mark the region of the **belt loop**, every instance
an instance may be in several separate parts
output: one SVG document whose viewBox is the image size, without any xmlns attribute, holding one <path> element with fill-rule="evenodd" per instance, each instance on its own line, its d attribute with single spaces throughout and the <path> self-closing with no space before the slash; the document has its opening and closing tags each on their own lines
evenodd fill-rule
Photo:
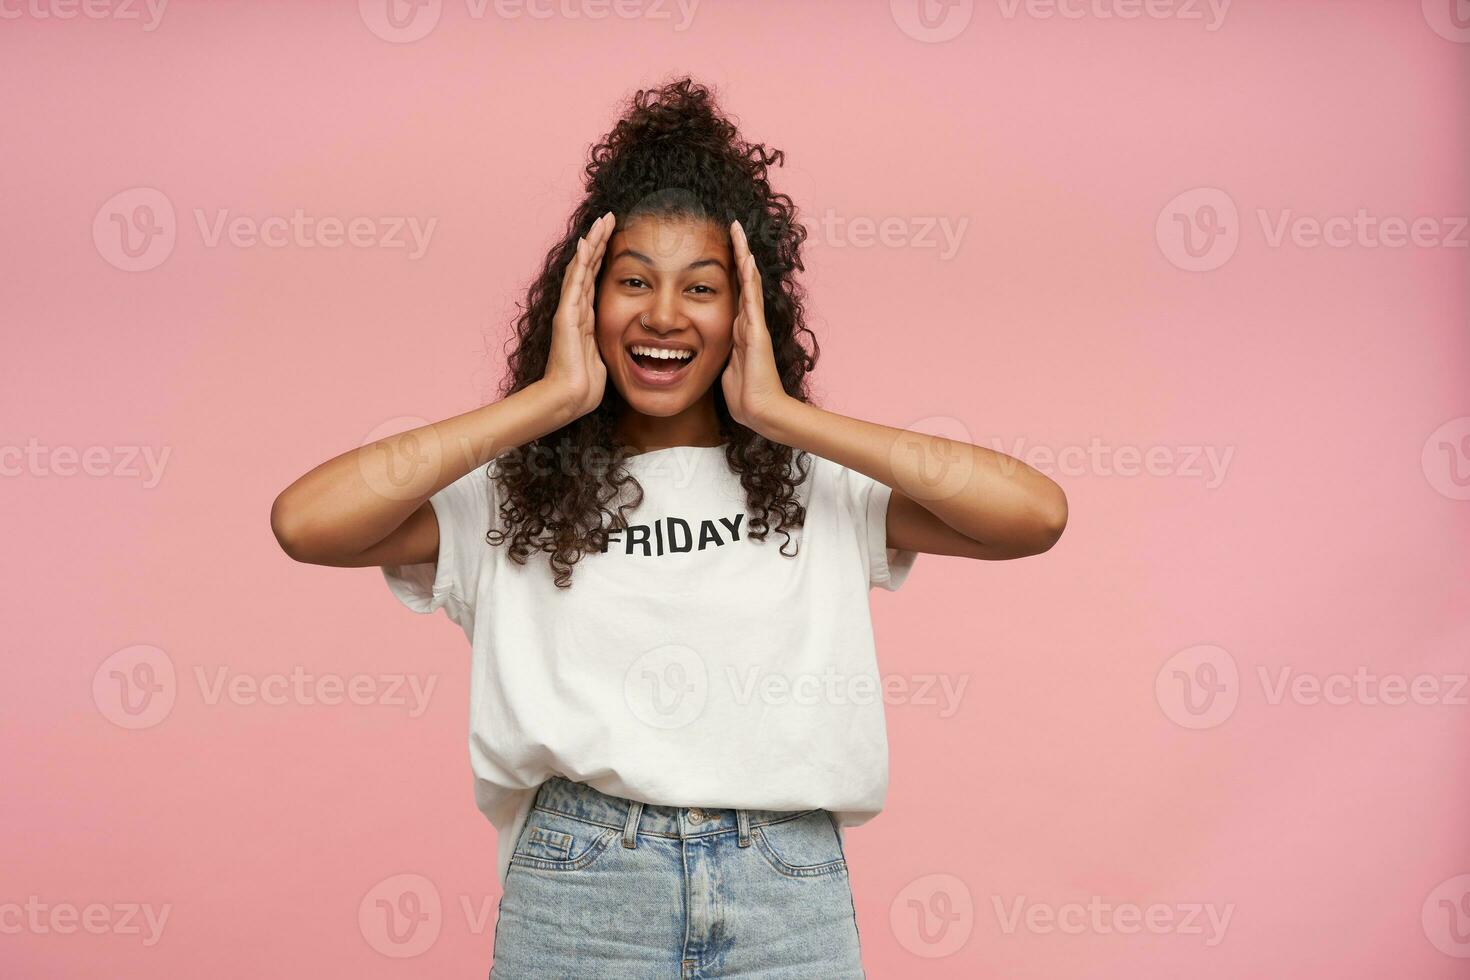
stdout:
<svg viewBox="0 0 1470 980">
<path fill-rule="evenodd" d="M 737 823 L 737 842 L 740 847 L 748 847 L 751 843 L 751 824 L 749 812 L 743 809 L 736 809 Z"/>
<path fill-rule="evenodd" d="M 644 805 L 641 801 L 630 800 L 627 812 L 623 834 L 623 847 L 632 849 L 636 847 L 636 833 Z"/>
</svg>

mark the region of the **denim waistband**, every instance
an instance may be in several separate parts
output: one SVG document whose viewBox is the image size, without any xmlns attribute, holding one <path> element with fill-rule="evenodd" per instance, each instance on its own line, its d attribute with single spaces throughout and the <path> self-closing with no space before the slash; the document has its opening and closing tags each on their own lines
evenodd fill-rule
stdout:
<svg viewBox="0 0 1470 980">
<path fill-rule="evenodd" d="M 584 783 L 572 781 L 560 776 L 551 776 L 539 786 L 534 807 L 624 832 L 624 846 L 634 847 L 637 835 L 650 835 L 677 839 L 699 837 L 732 831 L 738 831 L 741 846 L 747 846 L 751 827 L 777 823 L 803 816 L 818 808 L 796 810 L 728 809 L 656 805 L 603 793 Z"/>
</svg>

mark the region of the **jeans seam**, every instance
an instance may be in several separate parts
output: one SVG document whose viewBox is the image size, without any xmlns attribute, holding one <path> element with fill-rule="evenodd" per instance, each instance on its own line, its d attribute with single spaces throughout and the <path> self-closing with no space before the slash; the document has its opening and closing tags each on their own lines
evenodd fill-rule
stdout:
<svg viewBox="0 0 1470 980">
<path fill-rule="evenodd" d="M 588 865 L 605 851 L 616 834 L 611 828 L 601 834 L 575 858 L 564 860 L 554 860 L 513 853 L 509 863 L 551 871 L 575 871 L 580 870 Z"/>
<path fill-rule="evenodd" d="M 756 840 L 765 859 L 781 874 L 794 878 L 823 876 L 837 873 L 846 869 L 845 859 L 840 858 L 836 860 L 815 865 L 802 866 L 792 865 L 783 858 L 766 837 L 762 829 L 753 828 L 752 835 Z"/>
<path fill-rule="evenodd" d="M 536 802 L 531 810 L 554 815 L 604 829 L 622 830 L 622 824 L 614 825 L 580 815 L 565 812 Z M 710 836 L 737 832 L 738 827 L 723 828 L 692 834 L 665 833 L 644 829 L 640 821 L 639 837 L 647 835 L 673 840 Z M 806 817 L 815 812 L 819 812 L 822 808 L 811 808 L 804 810 L 790 813 L 771 820 L 759 821 L 752 819 L 751 824 L 752 830 L 758 827 L 773 826 Z"/>
</svg>

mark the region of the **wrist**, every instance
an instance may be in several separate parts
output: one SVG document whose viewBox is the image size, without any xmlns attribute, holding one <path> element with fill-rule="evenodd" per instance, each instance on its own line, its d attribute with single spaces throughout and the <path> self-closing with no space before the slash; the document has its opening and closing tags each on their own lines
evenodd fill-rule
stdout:
<svg viewBox="0 0 1470 980">
<path fill-rule="evenodd" d="M 796 435 L 800 428 L 800 420 L 803 412 L 812 407 L 785 393 L 760 412 L 752 427 L 764 438 L 772 442 L 793 446 Z"/>
<path fill-rule="evenodd" d="M 546 432 L 551 432 L 576 420 L 581 415 L 571 397 L 563 391 L 555 388 L 543 379 L 534 382 L 521 391 L 535 406 L 534 410 L 537 416 L 545 420 Z"/>
</svg>

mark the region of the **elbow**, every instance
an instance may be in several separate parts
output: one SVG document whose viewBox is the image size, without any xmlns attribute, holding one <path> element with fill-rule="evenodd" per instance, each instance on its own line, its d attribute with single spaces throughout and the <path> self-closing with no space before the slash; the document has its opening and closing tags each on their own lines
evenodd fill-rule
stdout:
<svg viewBox="0 0 1470 980">
<path fill-rule="evenodd" d="M 1068 519 L 1068 506 L 1065 494 L 1058 487 L 1054 500 L 1041 510 L 1036 520 L 1037 529 L 1035 535 L 1038 546 L 1034 553 L 1043 553 L 1051 549 L 1059 540 L 1065 530 Z"/>
<path fill-rule="evenodd" d="M 313 552 L 301 517 L 287 499 L 287 492 L 282 492 L 273 503 L 270 516 L 271 530 L 282 551 L 295 562 L 313 563 Z"/>
</svg>

